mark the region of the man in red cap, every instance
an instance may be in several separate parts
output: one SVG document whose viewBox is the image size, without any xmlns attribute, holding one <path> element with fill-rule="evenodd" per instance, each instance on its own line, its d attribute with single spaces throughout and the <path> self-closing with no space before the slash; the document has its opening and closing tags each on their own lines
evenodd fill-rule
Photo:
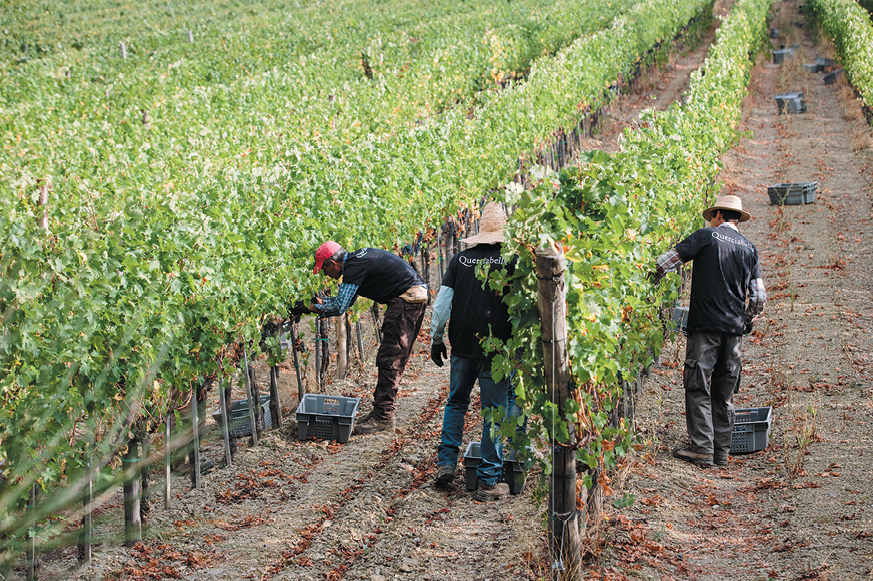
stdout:
<svg viewBox="0 0 873 581">
<path fill-rule="evenodd" d="M 321 271 L 333 279 L 342 279 L 336 296 L 322 298 L 308 308 L 311 312 L 325 316 L 338 316 L 346 312 L 359 296 L 387 305 L 382 326 L 382 340 L 376 359 L 378 378 L 374 393 L 373 410 L 358 420 L 354 429 L 354 434 L 366 434 L 393 429 L 395 425 L 395 401 L 400 381 L 422 323 L 427 302 L 427 288 L 418 273 L 401 258 L 387 251 L 371 248 L 348 252 L 334 241 L 327 241 L 316 250 L 314 273 Z"/>
</svg>

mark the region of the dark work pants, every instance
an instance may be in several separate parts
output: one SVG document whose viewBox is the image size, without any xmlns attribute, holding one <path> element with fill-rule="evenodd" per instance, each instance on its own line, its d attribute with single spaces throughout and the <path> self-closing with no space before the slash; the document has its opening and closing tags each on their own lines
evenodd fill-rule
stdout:
<svg viewBox="0 0 873 581">
<path fill-rule="evenodd" d="M 688 337 L 683 378 L 685 390 L 686 420 L 692 451 L 709 454 L 727 454 L 730 448 L 735 416 L 735 409 L 732 400 L 739 387 L 742 368 L 742 335 L 716 332 L 691 332 Z"/>
<path fill-rule="evenodd" d="M 399 384 L 423 320 L 427 303 L 408 303 L 397 297 L 389 301 L 384 316 L 381 330 L 382 334 L 382 342 L 377 353 L 376 364 L 378 371 L 378 378 L 374 393 L 374 416 L 380 419 L 392 419 L 395 415 L 395 402 Z"/>
</svg>

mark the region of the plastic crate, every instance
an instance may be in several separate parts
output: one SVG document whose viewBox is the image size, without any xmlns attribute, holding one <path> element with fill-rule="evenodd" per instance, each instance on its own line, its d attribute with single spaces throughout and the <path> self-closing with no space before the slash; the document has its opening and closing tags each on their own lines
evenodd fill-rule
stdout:
<svg viewBox="0 0 873 581">
<path fill-rule="evenodd" d="M 817 188 L 817 182 L 806 182 L 804 183 L 782 183 L 770 186 L 767 189 L 771 204 L 778 205 L 795 205 L 806 204 L 814 202 Z"/>
<path fill-rule="evenodd" d="M 516 460 L 516 452 L 504 445 L 505 458 L 503 464 L 503 472 L 498 480 L 500 482 L 506 482 L 509 486 L 510 494 L 515 495 L 522 493 L 526 478 L 522 464 Z M 481 453 L 480 442 L 469 442 L 465 451 L 463 459 L 465 470 L 465 482 L 467 491 L 475 491 L 478 486 L 478 478 L 477 469 L 481 461 Z"/>
<path fill-rule="evenodd" d="M 792 114 L 797 114 L 804 113 L 808 110 L 803 92 L 793 92 L 779 95 L 775 97 L 777 104 L 779 114 L 785 113 Z"/>
<path fill-rule="evenodd" d="M 833 59 L 821 57 L 817 57 L 816 64 L 823 69 L 827 67 L 832 67 L 836 64 Z"/>
<path fill-rule="evenodd" d="M 235 437 L 239 437 L 251 435 L 252 431 L 249 412 L 248 400 L 239 400 L 231 402 L 230 411 L 231 420 L 229 424 L 229 431 Z M 260 405 L 263 422 L 264 430 L 272 428 L 272 415 L 269 408 L 270 400 L 270 395 L 260 395 Z M 223 416 L 220 409 L 212 413 L 213 419 L 220 425 Z"/>
<path fill-rule="evenodd" d="M 825 85 L 829 85 L 835 83 L 837 78 L 843 74 L 843 69 L 841 68 L 827 74 L 823 77 Z"/>
<path fill-rule="evenodd" d="M 758 408 L 735 409 L 735 422 L 732 437 L 730 453 L 733 455 L 760 451 L 766 449 L 770 439 L 772 424 L 772 407 L 758 407 Z"/>
<path fill-rule="evenodd" d="M 341 443 L 347 443 L 352 432 L 361 398 L 344 397 L 315 394 L 305 394 L 296 411 L 296 417 L 298 424 L 298 440 L 304 440 L 312 438 L 337 441 Z"/>
<path fill-rule="evenodd" d="M 824 72 L 824 68 L 817 64 L 804 64 L 804 68 L 806 72 L 811 73 L 820 73 Z"/>
<path fill-rule="evenodd" d="M 776 39 L 778 36 L 779 31 L 775 28 L 771 28 L 770 30 L 769 37 L 772 39 Z"/>
<path fill-rule="evenodd" d="M 793 57 L 793 49 L 789 48 L 785 49 L 773 50 L 773 63 L 778 64 L 782 63 L 788 58 Z"/>
</svg>

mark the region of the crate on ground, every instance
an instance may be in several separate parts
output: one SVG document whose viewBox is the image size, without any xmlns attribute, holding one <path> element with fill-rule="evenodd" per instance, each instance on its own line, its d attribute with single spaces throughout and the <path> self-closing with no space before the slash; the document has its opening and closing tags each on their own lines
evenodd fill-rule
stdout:
<svg viewBox="0 0 873 581">
<path fill-rule="evenodd" d="M 817 182 L 804 182 L 802 183 L 782 183 L 770 186 L 767 189 L 771 204 L 778 205 L 795 205 L 806 204 L 814 202 L 817 188 Z"/>
<path fill-rule="evenodd" d="M 820 66 L 823 72 L 824 68 L 832 67 L 835 65 L 835 61 L 833 59 L 821 57 L 817 57 L 816 62 L 816 66 Z"/>
<path fill-rule="evenodd" d="M 814 64 L 804 64 L 804 71 L 811 73 L 820 73 L 824 72 L 823 67 L 817 64 L 813 63 Z"/>
<path fill-rule="evenodd" d="M 338 441 L 340 443 L 347 443 L 352 432 L 361 398 L 324 395 L 320 394 L 305 394 L 296 411 L 296 417 L 298 424 L 298 440 L 313 438 Z"/>
<path fill-rule="evenodd" d="M 785 113 L 792 114 L 806 113 L 807 107 L 805 100 L 804 92 L 792 92 L 779 95 L 775 97 L 777 104 L 779 114 Z"/>
<path fill-rule="evenodd" d="M 837 78 L 843 74 L 843 69 L 841 68 L 827 74 L 823 77 L 825 85 L 835 84 Z"/>
<path fill-rule="evenodd" d="M 249 413 L 248 400 L 238 400 L 232 402 L 230 406 L 230 416 L 229 431 L 235 437 L 240 437 L 251 435 L 252 430 Z M 272 415 L 269 408 L 270 400 L 270 395 L 261 395 L 259 408 L 263 419 L 263 426 L 265 430 L 272 428 Z M 223 416 L 220 409 L 212 413 L 213 419 L 220 425 Z"/>
<path fill-rule="evenodd" d="M 516 459 L 516 452 L 504 444 L 504 454 L 503 471 L 498 481 L 509 484 L 510 494 L 516 495 L 522 492 L 526 478 L 524 473 L 523 464 Z M 466 489 L 470 491 L 476 490 L 478 486 L 478 478 L 477 469 L 481 461 L 481 447 L 480 442 L 469 442 L 463 457 L 465 472 L 465 479 Z"/>
<path fill-rule="evenodd" d="M 787 49 L 781 49 L 773 51 L 773 63 L 778 64 L 782 63 L 787 59 L 793 57 L 794 49 L 789 48 Z"/>
<path fill-rule="evenodd" d="M 769 442 L 772 426 L 772 407 L 758 407 L 739 409 L 735 410 L 735 422 L 732 437 L 730 453 L 733 455 L 760 451 L 766 449 Z"/>
</svg>

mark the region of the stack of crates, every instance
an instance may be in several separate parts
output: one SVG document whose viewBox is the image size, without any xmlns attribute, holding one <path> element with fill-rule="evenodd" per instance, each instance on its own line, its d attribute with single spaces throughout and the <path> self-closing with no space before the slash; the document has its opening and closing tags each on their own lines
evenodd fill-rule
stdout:
<svg viewBox="0 0 873 581">
<path fill-rule="evenodd" d="M 806 113 L 807 107 L 805 100 L 804 92 L 793 92 L 779 95 L 775 97 L 777 104 L 779 114 L 785 113 L 792 114 Z"/>
</svg>

